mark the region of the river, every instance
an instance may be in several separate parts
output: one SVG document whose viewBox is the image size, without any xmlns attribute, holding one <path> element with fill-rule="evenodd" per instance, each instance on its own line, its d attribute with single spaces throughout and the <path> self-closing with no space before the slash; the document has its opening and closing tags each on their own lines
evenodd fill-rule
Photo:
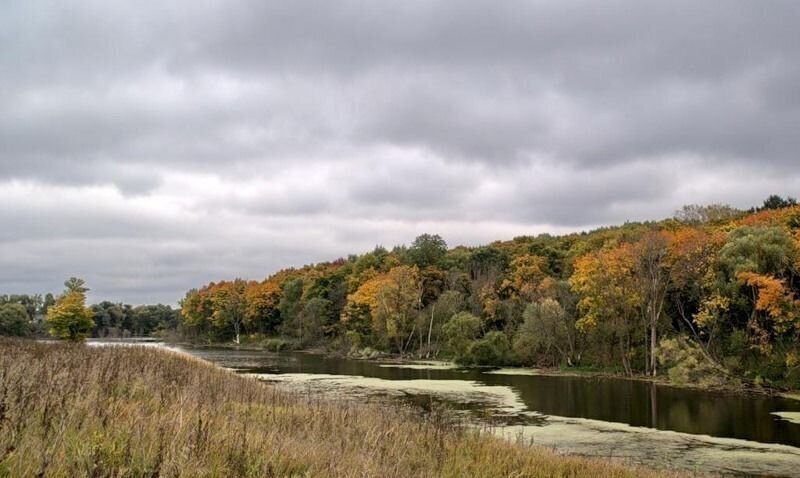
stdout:
<svg viewBox="0 0 800 478">
<path fill-rule="evenodd" d="M 457 411 L 471 424 L 516 441 L 548 447 L 562 453 L 617 459 L 624 462 L 654 467 L 745 476 L 783 476 L 800 477 L 800 401 L 786 398 L 745 395 L 676 388 L 640 381 L 621 379 L 542 375 L 526 369 L 469 370 L 438 362 L 391 363 L 330 357 L 306 353 L 274 353 L 241 349 L 177 346 L 152 343 L 157 346 L 193 355 L 234 371 L 302 393 L 334 398 L 381 401 L 400 401 L 418 408 L 422 414 L 436 406 L 445 406 Z"/>
</svg>

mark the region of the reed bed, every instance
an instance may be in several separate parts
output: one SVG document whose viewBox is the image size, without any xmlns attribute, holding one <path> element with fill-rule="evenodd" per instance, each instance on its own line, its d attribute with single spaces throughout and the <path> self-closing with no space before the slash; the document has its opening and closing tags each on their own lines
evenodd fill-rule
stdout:
<svg viewBox="0 0 800 478">
<path fill-rule="evenodd" d="M 455 424 L 446 414 L 436 413 L 422 417 L 410 409 L 396 406 L 328 400 L 291 393 L 177 353 L 142 347 L 88 347 L 78 344 L 45 344 L 31 341 L 0 339 L 0 477 L 435 477 L 642 477 L 675 476 L 602 461 L 560 456 L 544 449 L 515 444 Z"/>
</svg>

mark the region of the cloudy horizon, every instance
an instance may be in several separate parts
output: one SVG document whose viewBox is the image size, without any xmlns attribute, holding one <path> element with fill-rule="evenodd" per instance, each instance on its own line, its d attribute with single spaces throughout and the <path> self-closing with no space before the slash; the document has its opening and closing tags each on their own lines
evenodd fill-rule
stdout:
<svg viewBox="0 0 800 478">
<path fill-rule="evenodd" d="M 276 270 L 410 242 L 421 233 L 439 233 L 452 246 L 481 244 L 514 236 L 578 231 L 604 225 L 669 217 L 684 204 L 726 203 L 744 209 L 758 204 L 770 193 L 795 196 L 800 187 L 798 160 L 800 113 L 800 2 L 777 1 L 764 4 L 743 1 L 599 2 L 524 1 L 280 2 L 255 0 L 154 2 L 9 0 L 0 4 L 0 214 L 0 293 L 56 293 L 67 276 L 82 276 L 92 290 L 89 300 L 176 304 L 188 288 L 235 276 L 261 280 Z"/>
</svg>

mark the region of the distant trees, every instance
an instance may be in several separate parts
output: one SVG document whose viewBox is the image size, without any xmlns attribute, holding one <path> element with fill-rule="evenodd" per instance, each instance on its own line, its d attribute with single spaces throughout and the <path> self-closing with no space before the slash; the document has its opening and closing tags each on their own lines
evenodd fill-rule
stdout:
<svg viewBox="0 0 800 478">
<path fill-rule="evenodd" d="M 178 328 L 180 320 L 179 311 L 167 305 L 162 304 L 134 306 L 127 304 L 105 301 L 92 305 L 93 317 L 95 324 L 91 336 L 98 337 L 115 337 L 148 336 L 169 330 L 174 330 Z"/>
<path fill-rule="evenodd" d="M 700 205 L 696 204 L 684 205 L 683 208 L 675 213 L 676 219 L 687 224 L 694 225 L 700 225 L 728 221 L 742 215 L 745 212 L 724 204 Z"/>
<path fill-rule="evenodd" d="M 795 198 L 787 196 L 788 197 L 784 198 L 778 195 L 770 195 L 764 202 L 762 207 L 758 210 L 781 209 L 797 205 L 797 201 Z"/>
<path fill-rule="evenodd" d="M 32 330 L 32 325 L 27 310 L 22 304 L 16 303 L 8 303 L 0 305 L 0 335 L 21 336 L 26 336 L 30 334 Z"/>
<path fill-rule="evenodd" d="M 72 341 L 80 341 L 90 336 L 94 324 L 93 318 L 93 311 L 85 305 L 85 294 L 88 290 L 81 279 L 71 278 L 65 282 L 65 291 L 56 301 L 55 305 L 49 308 L 46 321 L 49 327 L 49 333 L 56 337 Z"/>
</svg>

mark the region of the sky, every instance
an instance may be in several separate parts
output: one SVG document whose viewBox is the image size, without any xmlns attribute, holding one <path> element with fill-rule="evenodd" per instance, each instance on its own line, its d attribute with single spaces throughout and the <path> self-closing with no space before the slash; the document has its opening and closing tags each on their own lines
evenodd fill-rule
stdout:
<svg viewBox="0 0 800 478">
<path fill-rule="evenodd" d="M 794 0 L 762 2 L 729 0 L 475 1 L 144 0 L 0 0 L 0 293 L 59 292 L 66 277 L 79 276 L 91 287 L 90 300 L 175 304 L 189 288 L 225 278 L 263 279 L 275 270 L 411 242 L 420 233 L 439 233 L 452 245 L 475 245 L 522 235 L 571 232 L 625 221 L 667 218 L 686 203 L 725 203 L 744 208 L 759 204 L 771 193 L 796 196 L 800 190 L 800 3 Z"/>
</svg>

